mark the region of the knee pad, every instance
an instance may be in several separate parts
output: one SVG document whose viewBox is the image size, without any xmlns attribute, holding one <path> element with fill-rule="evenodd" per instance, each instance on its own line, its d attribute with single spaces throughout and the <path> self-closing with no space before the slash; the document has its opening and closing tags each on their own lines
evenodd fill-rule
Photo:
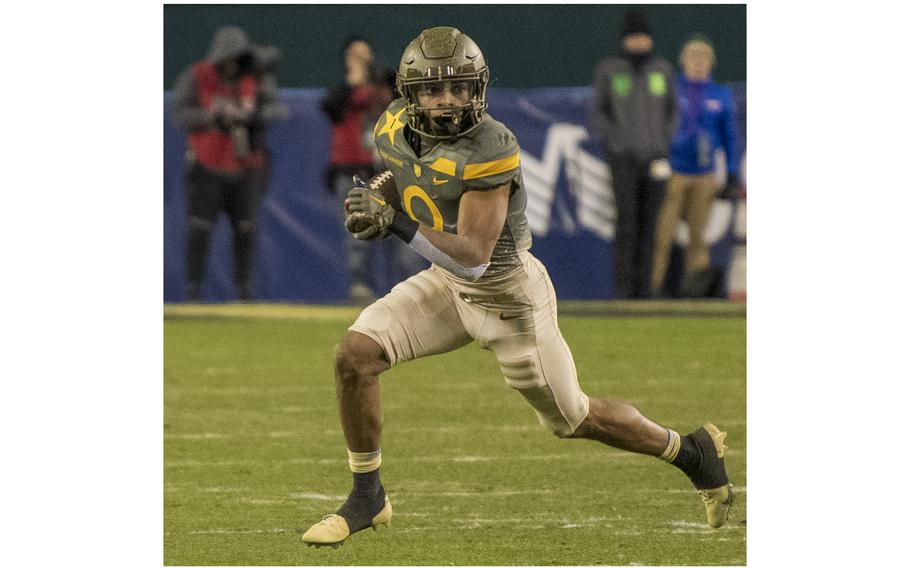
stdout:
<svg viewBox="0 0 910 568">
<path fill-rule="evenodd" d="M 574 374 L 562 380 L 550 376 L 551 384 L 539 368 L 535 357 L 529 355 L 507 360 L 500 360 L 500 366 L 507 384 L 519 392 L 534 409 L 540 423 L 554 435 L 561 438 L 569 437 L 583 420 L 587 414 L 589 405 L 588 398 L 578 387 Z"/>
<path fill-rule="evenodd" d="M 507 360 L 504 359 L 499 361 L 501 370 L 507 385 L 517 390 L 521 391 L 547 385 L 538 369 L 533 357 L 529 355 L 519 357 Z"/>
</svg>

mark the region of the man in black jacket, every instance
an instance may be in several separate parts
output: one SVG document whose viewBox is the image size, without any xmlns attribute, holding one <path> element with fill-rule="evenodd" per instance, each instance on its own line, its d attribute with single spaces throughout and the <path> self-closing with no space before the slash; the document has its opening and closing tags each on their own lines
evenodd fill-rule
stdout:
<svg viewBox="0 0 910 568">
<path fill-rule="evenodd" d="M 669 62 L 653 53 L 653 41 L 645 14 L 635 10 L 625 13 L 622 31 L 622 54 L 618 57 L 607 58 L 598 65 L 594 80 L 594 106 L 595 114 L 606 138 L 606 157 L 611 170 L 617 214 L 615 238 L 615 298 L 643 298 L 649 295 L 655 226 L 670 169 L 667 161 L 670 140 L 675 129 L 677 113 L 672 81 L 673 69 Z"/>
</svg>

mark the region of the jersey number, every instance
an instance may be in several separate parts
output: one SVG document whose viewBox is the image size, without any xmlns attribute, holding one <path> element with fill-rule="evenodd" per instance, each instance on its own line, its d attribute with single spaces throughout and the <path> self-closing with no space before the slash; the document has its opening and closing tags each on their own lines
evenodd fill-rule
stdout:
<svg viewBox="0 0 910 568">
<path fill-rule="evenodd" d="M 441 213 L 436 205 L 425 191 L 420 187 L 416 185 L 412 185 L 407 187 L 403 193 L 403 201 L 407 214 L 414 220 L 419 222 L 413 211 L 411 203 L 415 197 L 423 201 L 431 213 L 433 220 L 433 230 L 439 232 L 443 231 L 443 218 Z"/>
</svg>

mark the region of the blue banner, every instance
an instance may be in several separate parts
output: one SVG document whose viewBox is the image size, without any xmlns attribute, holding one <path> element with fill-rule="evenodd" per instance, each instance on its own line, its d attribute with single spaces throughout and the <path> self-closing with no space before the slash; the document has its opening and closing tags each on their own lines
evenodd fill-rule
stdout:
<svg viewBox="0 0 910 568">
<path fill-rule="evenodd" d="M 602 142 L 592 136 L 589 126 L 591 87 L 512 90 L 491 89 L 488 96 L 491 115 L 508 126 L 515 134 L 522 148 L 521 163 L 528 194 L 527 214 L 533 237 L 532 252 L 546 265 L 560 299 L 610 299 L 613 294 L 612 242 L 615 225 L 615 211 L 609 171 L 602 154 Z M 347 300 L 348 278 L 344 248 L 345 233 L 337 200 L 326 189 L 322 174 L 329 160 L 330 123 L 319 108 L 324 89 L 290 89 L 281 91 L 281 97 L 291 108 L 290 118 L 269 128 L 267 142 L 271 152 L 271 183 L 258 215 L 259 238 L 254 277 L 255 296 L 260 300 L 317 303 L 337 303 Z M 185 136 L 172 119 L 172 93 L 164 94 L 164 299 L 167 303 L 185 300 L 185 266 L 186 205 L 182 179 Z M 221 218 L 214 231 L 203 295 L 209 302 L 234 300 L 230 228 L 226 218 Z M 729 264 L 732 247 L 732 204 L 717 200 L 707 230 L 713 266 L 723 268 Z M 732 85 L 736 101 L 741 145 L 745 138 L 745 84 Z M 387 277 L 378 279 L 381 294 L 396 284 Z M 685 228 L 682 224 L 676 242 L 686 243 Z"/>
</svg>

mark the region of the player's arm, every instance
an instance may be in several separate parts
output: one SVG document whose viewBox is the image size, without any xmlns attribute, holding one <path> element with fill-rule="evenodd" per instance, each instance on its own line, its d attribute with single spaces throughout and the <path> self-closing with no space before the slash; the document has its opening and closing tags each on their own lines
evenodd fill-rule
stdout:
<svg viewBox="0 0 910 568">
<path fill-rule="evenodd" d="M 429 227 L 412 219 L 402 212 L 385 203 L 383 199 L 366 188 L 356 188 L 349 193 L 348 206 L 350 211 L 362 212 L 376 220 L 375 224 L 360 232 L 355 232 L 355 238 L 368 239 L 384 231 L 389 231 L 403 240 L 424 258 L 462 278 L 474 281 L 480 278 L 489 264 L 493 249 L 505 223 L 511 182 L 480 191 L 467 191 L 462 195 L 459 205 L 458 229 L 456 234 L 434 231 Z"/>
<path fill-rule="evenodd" d="M 490 261 L 495 244 L 502 231 L 507 213 L 511 182 L 493 188 L 480 191 L 465 191 L 460 200 L 457 234 L 435 231 L 426 225 L 417 223 L 405 216 L 405 219 L 417 225 L 416 232 L 427 242 L 427 244 L 449 257 L 463 268 L 468 269 L 487 265 Z M 394 221 L 390 230 L 397 235 Z M 407 235 L 406 226 L 401 226 L 403 235 Z M 414 245 L 413 239 L 409 244 Z M 434 261 L 425 254 L 429 260 Z"/>
</svg>

